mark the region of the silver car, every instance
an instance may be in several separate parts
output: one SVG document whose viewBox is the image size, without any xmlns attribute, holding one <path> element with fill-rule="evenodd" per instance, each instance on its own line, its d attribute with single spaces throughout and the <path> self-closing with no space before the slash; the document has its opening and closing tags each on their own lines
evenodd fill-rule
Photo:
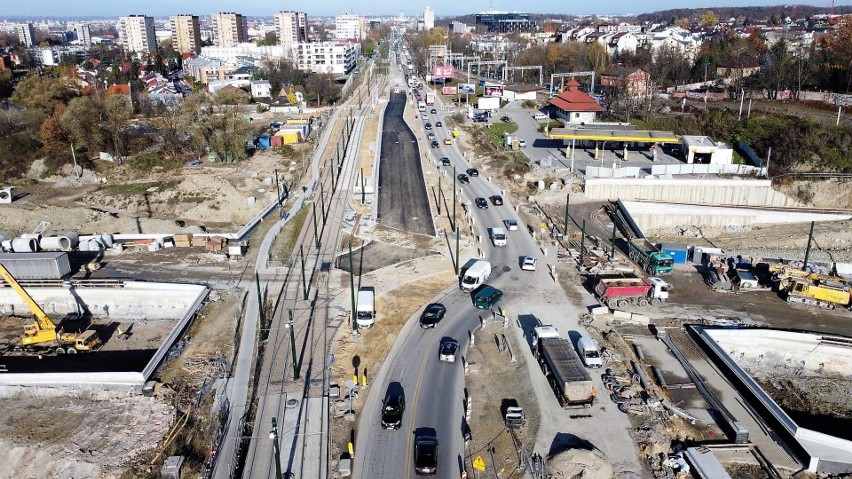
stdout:
<svg viewBox="0 0 852 479">
<path fill-rule="evenodd" d="M 521 269 L 528 271 L 535 271 L 537 264 L 537 259 L 531 256 L 523 256 L 521 263 Z"/>
<path fill-rule="evenodd" d="M 517 231 L 518 229 L 518 224 L 517 220 L 513 219 L 509 218 L 511 219 L 506 219 L 505 218 L 504 223 L 508 231 Z"/>
<path fill-rule="evenodd" d="M 441 361 L 453 363 L 455 362 L 457 351 L 458 353 L 459 345 L 457 341 L 452 339 L 443 342 L 440 346 L 439 351 L 439 360 Z"/>
</svg>

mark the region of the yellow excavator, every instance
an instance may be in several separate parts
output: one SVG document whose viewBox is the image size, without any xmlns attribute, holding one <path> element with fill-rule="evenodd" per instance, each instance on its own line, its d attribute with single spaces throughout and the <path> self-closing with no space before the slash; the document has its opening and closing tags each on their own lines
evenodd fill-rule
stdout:
<svg viewBox="0 0 852 479">
<path fill-rule="evenodd" d="M 42 309 L 4 266 L 0 263 L 0 275 L 11 288 L 21 297 L 35 317 L 34 323 L 24 326 L 24 334 L 21 338 L 18 347 L 26 351 L 34 350 L 55 352 L 57 354 L 73 354 L 91 351 L 98 347 L 101 343 L 99 336 L 95 330 L 86 330 L 80 333 L 67 333 L 58 328 Z"/>
</svg>

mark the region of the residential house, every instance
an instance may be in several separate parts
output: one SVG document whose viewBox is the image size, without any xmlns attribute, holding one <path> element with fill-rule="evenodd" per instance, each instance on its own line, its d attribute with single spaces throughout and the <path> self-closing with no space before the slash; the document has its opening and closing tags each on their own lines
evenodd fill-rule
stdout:
<svg viewBox="0 0 852 479">
<path fill-rule="evenodd" d="M 267 98 L 271 96 L 271 86 L 269 81 L 265 80 L 253 80 L 250 82 L 251 92 L 252 96 L 256 98 L 262 97 L 263 98 Z"/>
<path fill-rule="evenodd" d="M 668 27 L 660 31 L 654 32 L 650 43 L 652 50 L 667 49 L 674 51 L 680 51 L 690 61 L 694 59 L 702 43 L 700 35 L 693 34 L 691 31 L 678 27 Z"/>
<path fill-rule="evenodd" d="M 621 88 L 624 94 L 631 98 L 647 96 L 650 92 L 650 74 L 637 67 L 616 66 L 612 66 L 601 73 L 600 80 L 601 87 L 606 88 Z"/>
<path fill-rule="evenodd" d="M 556 115 L 564 119 L 571 124 L 584 124 L 594 122 L 596 119 L 597 112 L 602 112 L 603 108 L 593 99 L 587 94 L 579 90 L 580 84 L 573 77 L 567 84 L 565 91 L 554 97 L 548 101 L 550 107 L 555 111 Z"/>
</svg>

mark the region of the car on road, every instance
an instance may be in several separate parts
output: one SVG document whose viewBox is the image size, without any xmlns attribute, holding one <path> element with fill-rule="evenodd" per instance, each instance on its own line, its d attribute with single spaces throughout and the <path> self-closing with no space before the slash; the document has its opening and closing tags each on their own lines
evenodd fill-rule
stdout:
<svg viewBox="0 0 852 479">
<path fill-rule="evenodd" d="M 488 208 L 488 204 L 485 198 L 480 197 L 476 197 L 475 202 L 476 206 L 481 209 L 486 209 Z"/>
<path fill-rule="evenodd" d="M 503 200 L 501 195 L 494 195 L 490 197 L 492 204 L 496 206 L 500 206 L 504 204 Z"/>
<path fill-rule="evenodd" d="M 429 328 L 433 328 L 442 320 L 446 313 L 446 308 L 443 304 L 437 303 L 432 303 L 426 307 L 421 315 L 419 323 L 421 328 L 427 329 Z"/>
<path fill-rule="evenodd" d="M 400 383 L 396 382 L 391 382 L 388 387 L 385 397 L 382 403 L 381 425 L 383 429 L 392 430 L 396 430 L 400 429 L 402 419 L 405 408 L 405 398 L 404 391 Z"/>
<path fill-rule="evenodd" d="M 437 466 L 438 444 L 437 437 L 433 436 L 419 436 L 415 438 L 414 449 L 414 461 L 415 471 L 417 475 L 435 475 L 437 471 Z"/>
<path fill-rule="evenodd" d="M 425 129 L 427 130 L 431 130 L 432 128 L 432 124 L 430 123 L 426 123 L 424 126 Z"/>
<path fill-rule="evenodd" d="M 535 271 L 537 264 L 537 259 L 531 256 L 523 256 L 521 259 L 521 269 L 528 271 Z"/>
<path fill-rule="evenodd" d="M 430 140 L 436 140 L 436 135 L 434 133 L 430 132 L 429 134 L 428 132 L 427 139 Z"/>
<path fill-rule="evenodd" d="M 438 148 L 440 145 L 438 141 L 436 140 L 432 140 L 431 145 L 432 148 Z"/>
<path fill-rule="evenodd" d="M 518 224 L 517 220 L 510 218 L 504 220 L 504 223 L 508 231 L 517 231 L 518 229 Z"/>
<path fill-rule="evenodd" d="M 470 168 L 466 170 L 466 173 L 471 177 L 478 177 L 479 175 L 479 173 L 477 169 L 475 168 Z"/>
<path fill-rule="evenodd" d="M 423 113 L 421 116 L 421 117 L 425 122 L 425 120 L 429 120 L 430 118 L 428 114 Z"/>
<path fill-rule="evenodd" d="M 444 341 L 440 344 L 439 351 L 439 360 L 443 362 L 447 362 L 454 363 L 456 359 L 456 355 L 459 348 L 459 343 L 453 339 L 449 339 Z"/>
<path fill-rule="evenodd" d="M 492 307 L 501 300 L 503 293 L 502 291 L 487 284 L 485 284 L 473 292 L 473 298 L 474 306 L 479 309 L 488 309 Z"/>
<path fill-rule="evenodd" d="M 505 123 L 507 123 L 511 122 L 511 118 L 508 116 L 502 116 L 500 120 Z"/>
<path fill-rule="evenodd" d="M 518 139 L 518 146 L 521 148 L 525 148 L 527 144 L 525 140 L 524 139 L 520 139 L 519 141 Z"/>
<path fill-rule="evenodd" d="M 433 107 L 430 111 L 431 114 L 436 114 L 437 112 L 438 111 L 434 108 Z"/>
<path fill-rule="evenodd" d="M 449 158 L 447 157 L 442 157 L 440 161 L 443 166 L 451 166 L 451 162 Z"/>
<path fill-rule="evenodd" d="M 448 138 L 444 139 L 444 144 L 447 145 L 452 145 L 453 143 L 453 139 L 451 138 Z"/>
<path fill-rule="evenodd" d="M 470 179 L 469 176 L 463 173 L 457 176 L 459 182 L 463 184 L 468 184 L 470 183 Z"/>
<path fill-rule="evenodd" d="M 441 121 L 437 121 L 435 124 L 435 126 L 439 128 L 443 126 Z"/>
</svg>

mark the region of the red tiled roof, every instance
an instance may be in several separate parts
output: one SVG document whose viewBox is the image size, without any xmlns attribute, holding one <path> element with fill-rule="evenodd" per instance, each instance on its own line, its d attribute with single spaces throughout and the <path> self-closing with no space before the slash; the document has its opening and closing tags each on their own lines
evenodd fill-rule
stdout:
<svg viewBox="0 0 852 479">
<path fill-rule="evenodd" d="M 603 111 L 602 106 L 597 103 L 590 97 L 586 94 L 580 91 L 571 90 L 567 90 L 557 96 L 550 99 L 548 103 L 562 110 L 570 112 L 596 112 Z"/>
<path fill-rule="evenodd" d="M 131 93 L 130 84 L 116 84 L 108 87 L 107 92 L 109 94 L 116 94 L 129 96 Z"/>
</svg>

